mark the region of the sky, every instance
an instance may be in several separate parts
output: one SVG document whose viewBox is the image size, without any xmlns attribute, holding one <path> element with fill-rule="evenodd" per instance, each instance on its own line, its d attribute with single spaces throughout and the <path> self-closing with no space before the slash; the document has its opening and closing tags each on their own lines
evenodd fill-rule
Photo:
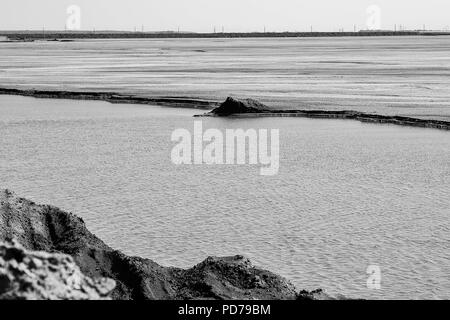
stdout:
<svg viewBox="0 0 450 320">
<path fill-rule="evenodd" d="M 235 32 L 269 31 L 310 31 L 312 27 L 314 31 L 337 31 L 341 29 L 348 31 L 366 29 L 373 11 L 367 12 L 368 7 L 375 5 L 379 7 L 379 24 L 381 29 L 393 29 L 395 24 L 406 29 L 441 29 L 450 28 L 450 0 L 243 0 L 39 0 L 1 0 L 0 17 L 0 30 L 64 30 L 69 17 L 66 9 L 73 4 L 80 8 L 80 26 L 82 30 L 132 30 L 158 31 L 177 30 L 199 32 L 212 32 L 216 27 L 216 31 Z"/>
</svg>

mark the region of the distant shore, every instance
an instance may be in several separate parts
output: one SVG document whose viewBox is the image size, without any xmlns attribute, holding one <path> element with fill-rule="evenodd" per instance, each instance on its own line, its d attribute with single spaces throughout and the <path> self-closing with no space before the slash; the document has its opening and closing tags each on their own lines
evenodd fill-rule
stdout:
<svg viewBox="0 0 450 320">
<path fill-rule="evenodd" d="M 256 32 L 240 33 L 242 32 L 230 33 L 221 32 L 209 33 L 177 32 L 170 31 L 166 32 L 141 32 L 85 31 L 44 31 L 0 31 L 0 36 L 6 37 L 10 40 L 21 41 L 46 40 L 69 39 L 151 39 L 174 38 L 286 38 L 309 37 L 363 37 L 386 36 L 440 36 L 445 35 L 450 36 L 450 32 L 444 31 L 430 31 L 418 30 L 396 31 L 390 30 L 368 31 L 346 32 Z"/>
<path fill-rule="evenodd" d="M 423 119 L 400 116 L 393 116 L 378 114 L 372 114 L 350 110 L 312 110 L 302 109 L 292 110 L 274 109 L 274 108 L 246 111 L 246 104 L 251 98 L 243 101 L 236 100 L 240 103 L 244 103 L 243 108 L 238 112 L 232 112 L 226 115 L 213 113 L 214 111 L 222 108 L 224 104 L 235 99 L 229 98 L 222 104 L 218 101 L 212 101 L 201 99 L 178 97 L 151 97 L 132 95 L 120 94 L 112 92 L 88 92 L 66 91 L 28 90 L 0 88 L 0 95 L 11 95 L 26 96 L 38 98 L 60 99 L 83 100 L 95 100 L 104 101 L 112 103 L 156 105 L 169 107 L 186 108 L 192 108 L 202 110 L 213 110 L 205 114 L 196 115 L 199 117 L 209 116 L 216 117 L 237 117 L 241 118 L 258 117 L 299 117 L 329 119 L 350 119 L 364 122 L 393 124 L 407 126 L 439 129 L 444 130 L 450 130 L 450 122 L 430 119 Z"/>
</svg>

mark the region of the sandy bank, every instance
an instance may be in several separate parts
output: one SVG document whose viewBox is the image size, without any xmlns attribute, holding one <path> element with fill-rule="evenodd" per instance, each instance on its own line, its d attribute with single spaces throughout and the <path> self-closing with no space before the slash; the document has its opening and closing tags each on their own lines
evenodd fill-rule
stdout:
<svg viewBox="0 0 450 320">
<path fill-rule="evenodd" d="M 170 107 L 186 108 L 205 109 L 207 110 L 216 107 L 219 103 L 212 101 L 180 97 L 147 97 L 131 95 L 127 95 L 110 92 L 95 92 L 59 91 L 37 90 L 25 90 L 4 88 L 0 88 L 0 95 L 13 95 L 26 96 L 38 98 L 64 99 L 81 100 L 93 100 L 106 101 L 111 103 L 134 104 L 141 104 L 156 105 Z"/>
<path fill-rule="evenodd" d="M 84 100 L 95 100 L 104 101 L 112 103 L 157 105 L 166 107 L 189 108 L 208 110 L 213 111 L 203 114 L 198 115 L 195 117 L 235 117 L 239 118 L 258 117 L 300 117 L 330 119 L 350 119 L 365 122 L 391 124 L 418 127 L 450 130 L 450 122 L 446 121 L 430 119 L 423 119 L 410 117 L 373 114 L 350 110 L 322 110 L 290 109 L 288 110 L 269 107 L 253 99 L 236 99 L 229 97 L 222 103 L 215 101 L 210 101 L 203 99 L 196 99 L 181 97 L 151 97 L 120 94 L 112 92 L 94 92 L 60 91 L 36 90 L 27 90 L 4 88 L 0 88 L 0 95 L 11 95 L 26 96 L 38 98 Z"/>
<path fill-rule="evenodd" d="M 110 296 L 114 299 L 254 299 L 279 299 L 283 300 L 300 299 L 326 299 L 330 298 L 321 291 L 308 292 L 304 291 L 298 292 L 289 281 L 271 272 L 254 267 L 248 259 L 242 256 L 224 257 L 210 257 L 190 269 L 164 267 L 151 260 L 138 257 L 131 257 L 111 248 L 87 229 L 82 219 L 72 214 L 48 205 L 38 205 L 31 201 L 16 196 L 8 190 L 0 191 L 0 241 L 6 241 L 13 238 L 27 250 L 36 250 L 70 255 L 85 275 L 93 279 L 113 279 L 117 285 Z"/>
<path fill-rule="evenodd" d="M 399 116 L 388 116 L 376 114 L 372 114 L 349 110 L 337 111 L 311 110 L 277 110 L 266 106 L 252 99 L 247 99 L 239 100 L 230 97 L 218 107 L 210 112 L 196 117 L 229 117 L 240 118 L 263 117 L 302 117 L 328 119 L 350 119 L 365 122 L 391 124 L 418 127 L 439 129 L 446 130 L 450 130 L 450 122 L 437 120 L 430 120 Z"/>
</svg>

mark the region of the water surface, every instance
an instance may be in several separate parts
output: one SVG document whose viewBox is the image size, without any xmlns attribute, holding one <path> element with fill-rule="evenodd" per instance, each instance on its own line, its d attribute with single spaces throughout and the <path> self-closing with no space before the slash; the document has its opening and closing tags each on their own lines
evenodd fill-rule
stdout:
<svg viewBox="0 0 450 320">
<path fill-rule="evenodd" d="M 83 217 L 89 229 L 110 245 L 129 254 L 151 258 L 162 264 L 189 267 L 209 256 L 243 254 L 249 256 L 255 264 L 290 278 L 300 289 L 325 288 L 328 292 L 358 298 L 450 298 L 450 264 L 448 253 L 450 246 L 450 132 L 437 130 L 361 123 L 356 121 L 289 118 L 227 119 L 203 118 L 204 128 L 280 128 L 280 172 L 274 177 L 260 176 L 258 166 L 175 166 L 170 162 L 171 134 L 175 128 L 193 129 L 195 110 L 166 108 L 138 105 L 117 105 L 100 102 L 53 100 L 0 96 L 0 186 L 37 202 L 53 204 Z M 366 289 L 366 267 L 377 264 L 382 269 L 382 289 L 378 291 Z"/>
</svg>

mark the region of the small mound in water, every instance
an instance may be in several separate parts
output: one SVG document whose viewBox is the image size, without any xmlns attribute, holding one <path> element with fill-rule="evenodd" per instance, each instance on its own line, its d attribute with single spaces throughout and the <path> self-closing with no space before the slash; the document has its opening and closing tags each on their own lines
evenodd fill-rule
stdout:
<svg viewBox="0 0 450 320">
<path fill-rule="evenodd" d="M 236 99 L 229 96 L 221 105 L 210 112 L 211 114 L 221 116 L 225 116 L 233 114 L 250 113 L 257 113 L 270 112 L 269 107 L 263 104 L 256 100 L 252 99 Z"/>
</svg>

